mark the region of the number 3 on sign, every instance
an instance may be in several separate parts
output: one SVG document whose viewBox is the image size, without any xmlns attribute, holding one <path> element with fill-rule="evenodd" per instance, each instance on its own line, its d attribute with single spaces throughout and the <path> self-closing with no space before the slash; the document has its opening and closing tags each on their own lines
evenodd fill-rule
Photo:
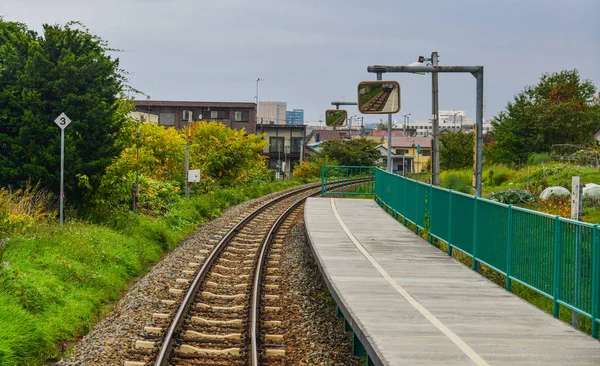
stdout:
<svg viewBox="0 0 600 366">
<path fill-rule="evenodd" d="M 64 112 L 60 114 L 54 121 L 61 129 L 65 129 L 71 122 L 71 120 L 67 117 L 65 113 Z"/>
</svg>

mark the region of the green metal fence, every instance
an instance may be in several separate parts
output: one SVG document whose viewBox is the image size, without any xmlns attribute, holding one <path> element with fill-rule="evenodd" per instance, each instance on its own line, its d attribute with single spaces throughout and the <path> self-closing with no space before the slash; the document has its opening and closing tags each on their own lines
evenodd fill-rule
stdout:
<svg viewBox="0 0 600 366">
<path fill-rule="evenodd" d="M 321 178 L 322 182 L 322 196 L 327 194 L 338 195 L 370 195 L 374 194 L 374 177 L 376 168 L 372 166 L 322 166 Z M 343 183 L 354 179 L 355 183 L 343 185 L 336 184 L 330 185 L 330 183 Z"/>
<path fill-rule="evenodd" d="M 600 228 L 598 224 L 594 225 L 495 202 L 422 183 L 377 169 L 375 173 L 375 199 L 382 206 L 391 211 L 394 216 L 413 223 L 419 228 L 429 230 L 430 235 L 448 243 L 448 254 L 457 249 L 473 258 L 473 269 L 481 262 L 506 276 L 506 289 L 510 291 L 513 280 L 551 299 L 554 304 L 554 316 L 558 317 L 560 305 L 564 306 L 592 320 L 592 335 L 597 338 L 600 319 Z"/>
</svg>

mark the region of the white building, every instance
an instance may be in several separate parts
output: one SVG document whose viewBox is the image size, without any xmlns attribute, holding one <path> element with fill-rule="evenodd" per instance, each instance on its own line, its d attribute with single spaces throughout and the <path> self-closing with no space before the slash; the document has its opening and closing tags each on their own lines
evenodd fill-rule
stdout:
<svg viewBox="0 0 600 366">
<path fill-rule="evenodd" d="M 467 118 L 465 112 L 461 110 L 439 110 L 439 126 L 440 132 L 446 130 L 454 132 L 461 131 L 468 133 L 474 130 L 475 121 L 470 118 Z M 416 129 L 416 136 L 429 137 L 433 135 L 433 127 L 431 121 L 417 121 L 415 122 L 410 122 L 408 127 Z M 491 123 L 483 122 L 483 133 L 485 134 L 492 130 L 492 126 Z"/>
<path fill-rule="evenodd" d="M 264 102 L 259 102 L 259 109 L 258 114 L 257 125 L 264 124 L 286 124 L 286 120 L 287 102 L 280 102 L 266 101 Z"/>
</svg>

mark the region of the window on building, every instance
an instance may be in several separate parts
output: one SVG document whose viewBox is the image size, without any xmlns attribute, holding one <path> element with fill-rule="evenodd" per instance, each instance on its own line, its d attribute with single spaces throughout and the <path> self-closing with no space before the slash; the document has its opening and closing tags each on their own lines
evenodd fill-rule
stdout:
<svg viewBox="0 0 600 366">
<path fill-rule="evenodd" d="M 247 111 L 235 111 L 235 122 L 248 122 L 249 120 L 249 112 Z"/>
<path fill-rule="evenodd" d="M 175 124 L 175 113 L 160 113 L 159 116 L 159 125 L 168 126 L 174 126 Z"/>
<path fill-rule="evenodd" d="M 303 138 L 301 137 L 293 137 L 291 140 L 291 152 L 294 153 L 300 153 L 303 141 Z"/>
<path fill-rule="evenodd" d="M 431 151 L 429 150 L 422 150 L 421 152 L 422 156 L 431 156 Z"/>
<path fill-rule="evenodd" d="M 320 142 L 320 135 L 318 132 L 315 136 L 315 140 L 316 142 Z"/>
<path fill-rule="evenodd" d="M 396 149 L 396 155 L 404 155 L 404 149 Z"/>
<path fill-rule="evenodd" d="M 275 153 L 279 152 L 284 153 L 284 137 L 270 137 L 269 142 L 269 152 L 271 153 Z"/>
<path fill-rule="evenodd" d="M 226 112 L 222 110 L 212 110 L 211 113 L 211 119 L 225 119 L 226 117 Z"/>
</svg>

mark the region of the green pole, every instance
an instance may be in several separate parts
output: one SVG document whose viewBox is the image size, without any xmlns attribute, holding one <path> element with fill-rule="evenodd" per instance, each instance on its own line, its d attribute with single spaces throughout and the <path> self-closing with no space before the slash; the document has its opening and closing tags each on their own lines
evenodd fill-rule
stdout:
<svg viewBox="0 0 600 366">
<path fill-rule="evenodd" d="M 321 176 L 322 186 L 321 197 L 324 197 L 325 193 L 325 166 L 323 165 L 321 169 Z"/>
<path fill-rule="evenodd" d="M 555 227 L 554 250 L 553 277 L 553 313 L 554 317 L 559 318 L 559 306 L 558 301 L 560 286 L 560 266 L 561 250 L 561 246 L 560 233 L 561 235 L 559 216 L 555 216 Z"/>
<path fill-rule="evenodd" d="M 475 196 L 473 205 L 474 206 L 473 210 L 474 214 L 473 221 L 473 233 L 472 238 L 473 236 L 472 251 L 472 269 L 475 271 L 479 270 L 478 269 L 477 262 L 476 257 L 477 259 L 477 243 L 478 221 L 478 198 L 479 197 Z"/>
<path fill-rule="evenodd" d="M 508 205 L 508 222 L 507 243 L 506 266 L 506 280 L 505 284 L 506 290 L 510 292 L 512 288 L 512 283 L 511 279 L 512 271 L 512 257 L 513 235 L 513 220 L 512 215 L 513 217 L 512 205 Z"/>
<path fill-rule="evenodd" d="M 428 205 L 429 215 L 428 234 L 429 244 L 433 244 L 432 228 L 432 224 L 433 210 L 432 211 L 433 206 L 432 202 L 433 194 L 433 186 L 434 185 L 430 184 L 429 191 Z"/>
<path fill-rule="evenodd" d="M 596 223 L 593 230 L 592 257 L 592 309 L 591 313 L 592 317 L 592 336 L 598 339 L 598 329 L 599 325 L 597 319 L 600 315 L 599 307 L 600 277 L 600 226 Z"/>
<path fill-rule="evenodd" d="M 448 207 L 448 242 L 447 254 L 452 257 L 452 252 L 453 250 L 451 245 L 452 237 L 452 192 L 451 188 L 448 192 L 448 202 L 449 200 Z"/>
</svg>

